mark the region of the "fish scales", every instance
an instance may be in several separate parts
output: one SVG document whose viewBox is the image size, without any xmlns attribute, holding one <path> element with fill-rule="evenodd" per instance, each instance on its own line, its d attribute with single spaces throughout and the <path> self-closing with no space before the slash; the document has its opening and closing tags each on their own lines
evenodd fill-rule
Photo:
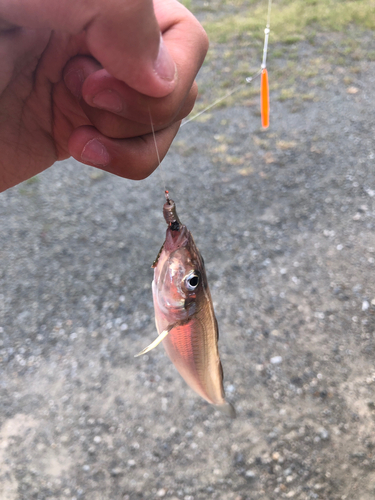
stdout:
<svg viewBox="0 0 375 500">
<path fill-rule="evenodd" d="M 186 381 L 195 391 L 212 404 L 221 404 L 223 400 L 223 396 L 220 381 L 216 381 L 216 385 L 212 383 L 212 374 L 216 374 L 217 370 L 216 364 L 217 364 L 218 355 L 215 351 L 213 346 L 209 346 L 207 342 L 207 335 L 203 335 L 200 328 L 191 328 L 190 325 L 186 327 L 177 327 L 171 331 L 169 335 L 163 340 L 163 344 L 168 355 Z"/>
<path fill-rule="evenodd" d="M 179 220 L 174 202 L 168 198 L 162 210 L 168 226 L 164 243 L 154 263 L 154 279 L 152 285 L 156 327 L 160 336 L 139 354 L 144 354 L 162 342 L 167 354 L 188 385 L 203 398 L 230 417 L 235 417 L 235 411 L 232 405 L 226 401 L 223 385 L 223 373 L 218 350 L 218 329 L 203 260 L 190 232 Z"/>
</svg>

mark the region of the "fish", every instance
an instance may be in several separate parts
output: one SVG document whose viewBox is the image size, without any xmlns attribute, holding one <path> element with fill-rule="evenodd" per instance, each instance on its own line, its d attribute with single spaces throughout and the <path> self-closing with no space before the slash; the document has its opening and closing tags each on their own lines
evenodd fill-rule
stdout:
<svg viewBox="0 0 375 500">
<path fill-rule="evenodd" d="M 179 220 L 175 204 L 166 191 L 166 201 L 163 207 L 163 214 L 168 226 L 165 240 L 153 264 L 154 274 L 152 286 L 155 320 L 158 336 L 155 341 L 135 356 L 139 356 L 148 352 L 162 342 L 168 356 L 186 383 L 205 400 L 226 415 L 234 419 L 236 415 L 233 405 L 226 400 L 223 384 L 223 372 L 218 349 L 219 332 L 207 279 L 204 262 L 191 233 Z"/>
</svg>

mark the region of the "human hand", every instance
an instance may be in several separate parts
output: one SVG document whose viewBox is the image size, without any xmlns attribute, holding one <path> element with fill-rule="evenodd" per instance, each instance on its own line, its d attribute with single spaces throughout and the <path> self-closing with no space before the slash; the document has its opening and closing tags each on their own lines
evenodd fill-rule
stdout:
<svg viewBox="0 0 375 500">
<path fill-rule="evenodd" d="M 125 177 L 140 179 L 150 174 L 158 165 L 151 130 L 150 115 L 154 124 L 160 157 L 165 155 L 178 129 L 180 120 L 190 112 L 197 93 L 194 79 L 207 50 L 207 38 L 202 28 L 192 15 L 175 0 L 138 0 L 11 0 L 3 0 L 0 4 L 0 51 L 3 68 L 0 77 L 0 140 L 2 144 L 0 162 L 0 192 L 46 169 L 56 161 L 72 156 L 78 160 Z M 160 31 L 164 42 L 160 44 Z"/>
</svg>

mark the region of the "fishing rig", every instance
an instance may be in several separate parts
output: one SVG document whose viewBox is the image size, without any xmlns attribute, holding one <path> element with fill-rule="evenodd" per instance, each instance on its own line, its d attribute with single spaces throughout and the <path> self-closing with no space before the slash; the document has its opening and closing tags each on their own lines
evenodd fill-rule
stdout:
<svg viewBox="0 0 375 500">
<path fill-rule="evenodd" d="M 181 122 L 180 128 L 185 125 L 196 119 L 203 114 L 243 88 L 245 85 L 250 84 L 260 77 L 260 103 L 261 123 L 263 128 L 267 129 L 270 123 L 269 84 L 268 78 L 267 63 L 268 44 L 270 33 L 270 20 L 271 16 L 272 0 L 268 0 L 268 4 L 266 26 L 264 30 L 264 39 L 262 60 L 260 68 L 252 75 L 245 78 L 245 81 L 230 90 L 223 96 L 217 99 L 199 112 Z M 149 109 L 149 114 L 152 133 L 154 143 L 157 157 L 158 165 L 160 168 L 161 161 L 157 145 L 153 121 L 150 108 Z M 158 170 L 163 180 L 165 193 L 166 191 L 166 184 L 164 180 L 162 171 Z"/>
<path fill-rule="evenodd" d="M 169 198 L 169 191 L 165 188 L 165 195 L 166 201 L 163 208 L 163 215 L 168 225 L 167 236 L 152 266 L 154 270 L 153 293 L 156 325 L 158 332 L 158 336 L 151 344 L 136 355 L 137 357 L 148 352 L 164 340 L 166 352 L 181 375 L 192 389 L 207 401 L 215 406 L 228 416 L 234 418 L 236 414 L 233 406 L 225 400 L 225 395 L 223 383 L 223 376 L 217 343 L 218 339 L 218 327 L 208 286 L 204 263 L 189 231 L 180 222 L 177 215 L 174 202 Z M 184 239 L 180 241 L 176 247 L 172 247 L 173 254 L 183 249 L 189 253 L 189 266 L 195 259 L 199 269 L 194 268 L 182 281 L 178 281 L 176 287 L 182 299 L 184 314 L 181 319 L 169 321 L 168 317 L 175 318 L 168 308 L 162 313 L 160 303 L 170 303 L 170 297 L 165 298 L 160 302 L 161 296 L 170 294 L 170 281 L 173 282 L 172 276 L 177 276 L 185 271 L 184 258 L 179 264 L 179 274 L 175 270 L 176 263 L 170 264 L 167 258 L 171 253 L 171 248 L 166 245 L 167 241 L 173 240 L 172 233 L 178 233 L 184 229 Z M 260 69 L 252 76 L 246 78 L 245 83 L 250 83 L 260 75 L 261 79 L 260 97 L 261 119 L 263 128 L 269 128 L 269 87 L 266 63 L 270 30 L 270 15 L 272 0 L 268 0 L 268 11 L 263 50 L 263 56 Z M 183 125 L 193 120 L 243 87 L 243 84 L 236 87 L 196 115 L 185 121 Z M 150 108 L 149 113 L 153 138 L 159 166 L 160 160 Z M 200 276 L 204 277 L 203 295 L 195 293 L 200 281 Z M 192 272 L 196 282 L 190 281 L 186 286 L 186 280 L 190 278 Z M 162 272 L 157 267 L 163 254 Z M 196 299 L 204 304 L 199 307 L 194 304 Z M 203 318 L 199 318 L 203 311 L 209 311 Z M 204 341 L 200 345 L 197 341 L 203 337 Z M 193 304 L 193 308 L 186 308 L 188 303 Z M 203 355 L 198 355 L 201 350 L 205 351 Z M 194 293 L 189 295 L 186 289 Z M 182 282 L 186 288 L 184 293 Z M 169 285 L 164 287 L 164 281 Z M 166 272 L 163 268 L 168 265 Z M 195 366 L 201 367 L 198 371 Z"/>
<path fill-rule="evenodd" d="M 266 65 L 268 49 L 268 44 L 270 32 L 270 23 L 272 0 L 268 0 L 268 6 L 266 26 L 264 30 L 264 38 L 263 53 L 261 67 L 254 75 L 246 77 L 245 81 L 232 89 L 223 96 L 217 99 L 198 113 L 187 119 L 182 122 L 181 126 L 183 126 L 199 117 L 200 116 L 241 89 L 242 89 L 244 85 L 251 83 L 259 77 L 261 78 L 260 91 L 260 107 L 262 127 L 265 129 L 269 127 L 269 117 L 270 113 L 269 96 L 269 86 L 267 66 Z"/>
</svg>

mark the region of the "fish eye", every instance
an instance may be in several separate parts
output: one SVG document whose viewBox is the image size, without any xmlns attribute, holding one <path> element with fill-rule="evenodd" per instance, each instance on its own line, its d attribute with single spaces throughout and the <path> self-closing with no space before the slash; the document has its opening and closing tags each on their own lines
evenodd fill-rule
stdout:
<svg viewBox="0 0 375 500">
<path fill-rule="evenodd" d="M 194 291 L 197 287 L 199 285 L 199 281 L 200 281 L 199 275 L 196 271 L 192 271 L 185 279 L 186 288 L 190 291 Z"/>
</svg>

